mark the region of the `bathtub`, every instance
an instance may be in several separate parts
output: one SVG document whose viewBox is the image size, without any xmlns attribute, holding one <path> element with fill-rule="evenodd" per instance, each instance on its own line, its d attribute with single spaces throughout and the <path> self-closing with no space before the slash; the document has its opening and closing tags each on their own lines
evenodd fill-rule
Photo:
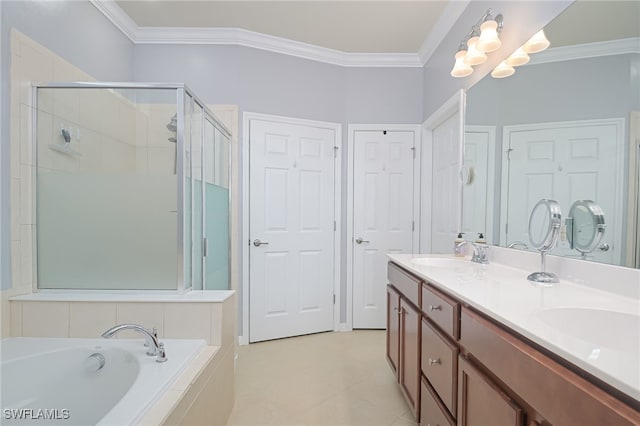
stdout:
<svg viewBox="0 0 640 426">
<path fill-rule="evenodd" d="M 163 339 L 169 361 L 157 364 L 154 356 L 147 356 L 143 339 L 83 339 L 61 338 L 10 338 L 0 341 L 1 406 L 0 421 L 1 425 L 127 425 L 137 423 L 146 412 L 206 345 L 204 340 Z"/>
</svg>

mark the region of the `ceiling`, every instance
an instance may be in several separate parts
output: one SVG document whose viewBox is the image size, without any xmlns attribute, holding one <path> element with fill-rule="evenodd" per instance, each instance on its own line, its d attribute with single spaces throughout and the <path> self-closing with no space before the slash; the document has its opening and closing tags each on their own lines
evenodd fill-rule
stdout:
<svg viewBox="0 0 640 426">
<path fill-rule="evenodd" d="M 452 5 L 466 3 L 459 0 L 287 0 L 281 1 L 259 0 L 116 0 L 115 4 L 130 18 L 134 25 L 141 29 L 241 29 L 349 54 L 414 54 L 426 45 L 442 39 L 448 29 L 446 22 L 450 22 Z M 612 1 L 577 0 L 544 29 L 553 47 L 556 47 L 640 36 L 640 1 L 632 0 Z"/>
<path fill-rule="evenodd" d="M 266 1 L 158 0 L 119 0 L 116 2 L 139 27 L 228 28 L 237 28 L 274 36 L 348 53 L 417 53 L 433 27 L 444 11 L 448 1 Z"/>
</svg>

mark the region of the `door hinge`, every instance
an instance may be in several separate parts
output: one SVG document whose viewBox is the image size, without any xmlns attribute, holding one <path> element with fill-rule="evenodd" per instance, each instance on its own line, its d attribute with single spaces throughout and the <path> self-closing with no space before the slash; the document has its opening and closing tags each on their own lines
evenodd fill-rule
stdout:
<svg viewBox="0 0 640 426">
<path fill-rule="evenodd" d="M 335 306 L 336 302 L 336 296 L 334 293 L 333 298 L 333 303 Z"/>
<path fill-rule="evenodd" d="M 508 234 L 508 223 L 506 223 L 505 226 L 505 233 Z"/>
<path fill-rule="evenodd" d="M 333 224 L 333 230 L 336 231 L 337 229 L 337 223 L 334 219 Z"/>
<path fill-rule="evenodd" d="M 416 231 L 415 230 L 415 221 L 412 221 L 412 232 Z"/>
<path fill-rule="evenodd" d="M 206 237 L 204 238 L 203 239 L 203 257 L 207 257 L 208 253 L 208 241 Z"/>
<path fill-rule="evenodd" d="M 334 158 L 337 158 L 337 154 L 339 147 L 337 146 L 335 146 L 333 147 L 334 151 Z"/>
<path fill-rule="evenodd" d="M 415 147 L 411 147 L 413 159 L 417 158 L 416 157 L 416 149 Z"/>
</svg>

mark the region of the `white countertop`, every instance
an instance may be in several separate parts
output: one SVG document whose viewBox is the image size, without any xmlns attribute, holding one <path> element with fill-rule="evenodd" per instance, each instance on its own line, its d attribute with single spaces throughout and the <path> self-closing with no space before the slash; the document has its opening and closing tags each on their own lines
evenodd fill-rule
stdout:
<svg viewBox="0 0 640 426">
<path fill-rule="evenodd" d="M 529 339 L 597 377 L 640 402 L 640 300 L 600 289 L 582 285 L 563 279 L 552 287 L 539 287 L 525 279 L 531 272 L 496 263 L 482 265 L 471 262 L 467 259 L 450 256 L 436 256 L 396 254 L 388 256 L 392 261 Z M 420 263 L 420 258 L 438 258 L 444 261 L 442 265 Z"/>
</svg>

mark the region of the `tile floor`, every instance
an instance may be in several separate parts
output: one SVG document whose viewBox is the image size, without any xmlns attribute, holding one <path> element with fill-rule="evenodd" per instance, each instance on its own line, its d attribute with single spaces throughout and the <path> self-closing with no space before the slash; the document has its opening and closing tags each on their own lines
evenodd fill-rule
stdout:
<svg viewBox="0 0 640 426">
<path fill-rule="evenodd" d="M 385 331 L 354 331 L 341 333 L 324 333 L 259 343 L 239 347 L 236 372 L 236 386 L 235 405 L 227 426 L 283 425 L 368 425 L 417 426 L 411 414 L 385 358 Z"/>
</svg>

